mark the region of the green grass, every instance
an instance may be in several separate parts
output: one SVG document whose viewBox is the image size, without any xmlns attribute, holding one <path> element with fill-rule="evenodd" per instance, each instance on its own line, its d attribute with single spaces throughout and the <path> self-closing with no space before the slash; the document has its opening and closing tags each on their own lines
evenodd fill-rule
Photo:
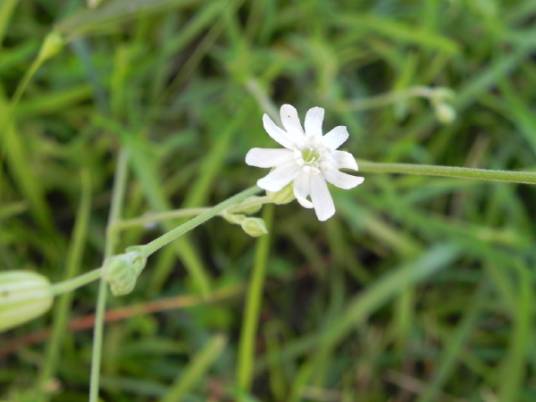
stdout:
<svg viewBox="0 0 536 402">
<path fill-rule="evenodd" d="M 280 103 L 294 103 L 302 117 L 309 106 L 326 108 L 325 128 L 346 124 L 351 135 L 345 147 L 360 159 L 366 183 L 352 191 L 334 191 L 337 215 L 324 224 L 296 203 L 266 207 L 262 213 L 270 223 L 270 236 L 255 240 L 221 218 L 215 218 L 151 256 L 134 292 L 122 298 L 107 295 L 102 284 L 99 308 L 109 310 L 100 348 L 93 349 L 93 317 L 100 286 L 96 282 L 58 299 L 51 314 L 0 335 L 0 402 L 49 401 L 88 401 L 92 355 L 103 364 L 93 365 L 93 377 L 100 379 L 100 398 L 106 401 L 342 401 L 436 401 L 531 402 L 536 398 L 534 300 L 536 189 L 533 184 L 536 176 L 535 64 L 536 34 L 532 25 L 536 12 L 533 0 L 483 1 L 306 0 L 298 1 L 105 0 L 98 9 L 88 9 L 83 1 L 3 0 L 0 4 L 0 271 L 32 269 L 58 282 L 99 267 L 103 258 L 134 244 L 144 244 L 184 222 L 183 218 L 107 232 L 108 216 L 114 222 L 169 210 L 212 206 L 253 185 L 263 172 L 245 165 L 244 156 L 249 148 L 275 146 L 261 128 L 262 113 L 276 114 Z M 458 116 L 450 125 L 439 122 L 435 101 L 424 88 L 450 88 L 455 96 L 445 100 Z M 40 48 L 51 31 L 63 37 L 65 45 L 44 59 Z"/>
</svg>

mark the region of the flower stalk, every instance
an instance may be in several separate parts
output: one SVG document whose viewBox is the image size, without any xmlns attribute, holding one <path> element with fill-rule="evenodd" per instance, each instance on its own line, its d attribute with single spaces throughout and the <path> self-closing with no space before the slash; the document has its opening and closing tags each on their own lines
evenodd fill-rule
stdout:
<svg viewBox="0 0 536 402">
<path fill-rule="evenodd" d="M 255 186 L 253 186 L 218 204 L 209 210 L 204 212 L 192 219 L 181 225 L 146 244 L 140 247 L 140 250 L 148 257 L 163 247 L 167 245 L 203 223 L 220 214 L 228 208 L 245 200 L 249 197 L 254 195 L 261 191 L 261 189 Z"/>
<path fill-rule="evenodd" d="M 398 163 L 380 163 L 360 160 L 359 164 L 360 172 L 365 173 L 394 174 L 400 174 L 443 177 L 478 180 L 485 181 L 514 183 L 521 184 L 536 184 L 536 171 L 516 171 L 494 170 L 447 166 Z"/>
<path fill-rule="evenodd" d="M 97 299 L 96 303 L 95 322 L 93 334 L 93 343 L 91 361 L 89 396 L 89 402 L 97 402 L 99 399 L 100 383 L 100 375 L 102 355 L 102 349 L 104 333 L 104 322 L 108 291 L 108 283 L 101 277 L 99 284 Z M 128 172 L 128 154 L 125 150 L 121 150 L 118 156 L 117 165 L 112 193 L 112 201 L 107 224 L 107 232 L 104 255 L 104 260 L 103 265 L 113 255 L 118 238 L 117 233 L 112 227 L 120 218 L 125 197 Z"/>
<path fill-rule="evenodd" d="M 118 230 L 130 227 L 178 217 L 194 216 L 193 218 L 146 244 L 129 248 L 125 253 L 113 256 L 109 249 L 107 258 L 101 267 L 67 280 L 49 286 L 49 294 L 51 298 L 70 292 L 102 278 L 102 285 L 111 287 L 115 295 L 126 294 L 133 290 L 137 279 L 144 267 L 148 257 L 170 243 L 214 217 L 219 216 L 234 224 L 240 225 L 245 232 L 254 237 L 263 235 L 267 232 L 263 219 L 246 216 L 258 212 L 264 204 L 282 204 L 293 201 L 291 185 L 276 193 L 269 192 L 263 196 L 256 196 L 262 189 L 253 186 L 212 207 L 170 211 L 125 221 L 116 220 L 109 231 L 114 238 Z M 360 160 L 360 173 L 385 174 L 400 174 L 443 177 L 507 183 L 536 185 L 536 171 L 515 171 L 493 170 L 446 166 L 397 163 L 380 163 Z"/>
<path fill-rule="evenodd" d="M 102 275 L 103 268 L 101 267 L 67 280 L 57 283 L 53 284 L 51 287 L 51 293 L 55 296 L 66 293 L 71 292 L 77 289 L 95 281 L 101 277 Z"/>
</svg>

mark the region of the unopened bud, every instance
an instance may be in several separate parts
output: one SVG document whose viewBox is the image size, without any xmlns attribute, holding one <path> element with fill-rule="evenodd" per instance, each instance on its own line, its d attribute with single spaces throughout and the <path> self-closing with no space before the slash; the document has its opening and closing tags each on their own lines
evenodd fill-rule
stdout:
<svg viewBox="0 0 536 402">
<path fill-rule="evenodd" d="M 437 118 L 441 123 L 445 124 L 449 124 L 453 122 L 456 118 L 456 111 L 449 105 L 443 102 L 440 102 L 436 104 L 435 103 L 434 108 Z"/>
<path fill-rule="evenodd" d="M 293 186 L 289 184 L 281 190 L 277 192 L 268 192 L 268 195 L 270 199 L 270 202 L 275 203 L 273 204 L 279 205 L 286 204 L 292 202 L 294 199 Z"/>
<path fill-rule="evenodd" d="M 39 53 L 38 58 L 41 62 L 43 62 L 53 57 L 60 52 L 64 44 L 64 40 L 60 33 L 55 31 L 51 31 L 46 37 L 42 45 Z"/>
<path fill-rule="evenodd" d="M 7 271 L 0 273 L 0 332 L 4 331 L 31 320 L 45 313 L 50 309 L 53 300 L 53 296 L 50 283 L 46 277 L 31 271 Z"/>
<path fill-rule="evenodd" d="M 260 211 L 263 205 L 264 201 L 264 197 L 253 196 L 248 198 L 239 204 L 235 206 L 228 209 L 229 213 L 242 213 L 248 215 L 254 214 Z"/>
<path fill-rule="evenodd" d="M 433 93 L 432 98 L 437 101 L 453 100 L 455 95 L 454 91 L 453 91 L 449 88 L 444 87 L 441 87 L 433 89 Z"/>
<path fill-rule="evenodd" d="M 226 221 L 232 224 L 239 225 L 241 224 L 246 217 L 245 215 L 232 213 L 228 212 L 223 212 L 222 216 Z"/>
<path fill-rule="evenodd" d="M 89 8 L 97 8 L 103 0 L 88 0 L 87 3 Z"/>
<path fill-rule="evenodd" d="M 249 235 L 253 237 L 259 237 L 264 235 L 268 233 L 268 229 L 266 227 L 264 220 L 260 218 L 250 217 L 246 217 L 241 223 L 241 228 Z"/>
<path fill-rule="evenodd" d="M 109 258 L 106 262 L 103 275 L 104 280 L 109 283 L 113 296 L 120 296 L 128 294 L 134 289 L 138 278 L 146 264 L 147 258 L 144 253 L 133 247 L 131 250 L 119 255 L 115 255 Z"/>
</svg>

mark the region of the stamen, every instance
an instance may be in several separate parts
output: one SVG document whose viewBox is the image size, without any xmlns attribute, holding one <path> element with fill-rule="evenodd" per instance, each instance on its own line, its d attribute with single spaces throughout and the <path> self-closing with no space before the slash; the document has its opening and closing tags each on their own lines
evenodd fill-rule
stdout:
<svg viewBox="0 0 536 402">
<path fill-rule="evenodd" d="M 301 155 L 303 160 L 305 164 L 311 164 L 317 161 L 320 157 L 320 155 L 316 149 L 312 148 L 306 148 L 301 151 Z"/>
</svg>

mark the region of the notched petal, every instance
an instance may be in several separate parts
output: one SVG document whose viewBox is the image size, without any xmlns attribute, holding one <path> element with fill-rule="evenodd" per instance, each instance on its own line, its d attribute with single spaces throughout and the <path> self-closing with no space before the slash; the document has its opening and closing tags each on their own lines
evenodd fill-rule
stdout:
<svg viewBox="0 0 536 402">
<path fill-rule="evenodd" d="M 247 165 L 263 168 L 270 168 L 288 162 L 293 156 L 292 151 L 285 149 L 261 148 L 251 148 L 246 155 L 245 161 Z"/>
<path fill-rule="evenodd" d="M 306 114 L 304 123 L 306 135 L 311 136 L 318 136 L 318 137 L 322 136 L 322 125 L 324 117 L 325 112 L 323 108 L 319 107 L 313 107 L 308 110 Z"/>
<path fill-rule="evenodd" d="M 280 116 L 283 126 L 289 135 L 293 138 L 303 136 L 304 132 L 300 122 L 297 110 L 291 104 L 285 104 L 281 106 L 280 112 Z"/>
<path fill-rule="evenodd" d="M 294 196 L 301 206 L 308 209 L 313 208 L 312 202 L 307 198 L 310 194 L 310 175 L 303 173 L 299 174 L 294 180 L 293 186 Z"/>
<path fill-rule="evenodd" d="M 333 150 L 338 148 L 348 139 L 349 135 L 348 131 L 346 126 L 337 126 L 324 135 L 322 138 L 324 145 Z"/>
<path fill-rule="evenodd" d="M 345 173 L 339 171 L 334 169 L 331 169 L 324 171 L 324 176 L 327 181 L 332 184 L 342 189 L 346 189 L 346 190 L 354 188 L 363 183 L 364 179 L 363 177 L 355 176 Z"/>
<path fill-rule="evenodd" d="M 317 218 L 321 221 L 325 221 L 334 215 L 335 211 L 334 203 L 330 193 L 326 182 L 321 175 L 311 175 L 311 196 Z"/>
<path fill-rule="evenodd" d="M 292 148 L 294 144 L 285 131 L 276 125 L 268 115 L 264 113 L 263 118 L 263 126 L 265 130 L 271 138 L 281 145 L 286 148 Z"/>
<path fill-rule="evenodd" d="M 268 191 L 275 192 L 279 191 L 288 184 L 294 180 L 299 171 L 300 167 L 296 164 L 292 163 L 288 163 L 277 167 L 273 169 L 270 173 L 257 181 L 257 185 L 261 188 Z"/>
<path fill-rule="evenodd" d="M 340 169 L 344 168 L 345 169 L 349 169 L 353 170 L 358 171 L 358 165 L 355 158 L 350 152 L 344 151 L 333 151 L 333 157 L 337 168 Z"/>
</svg>

